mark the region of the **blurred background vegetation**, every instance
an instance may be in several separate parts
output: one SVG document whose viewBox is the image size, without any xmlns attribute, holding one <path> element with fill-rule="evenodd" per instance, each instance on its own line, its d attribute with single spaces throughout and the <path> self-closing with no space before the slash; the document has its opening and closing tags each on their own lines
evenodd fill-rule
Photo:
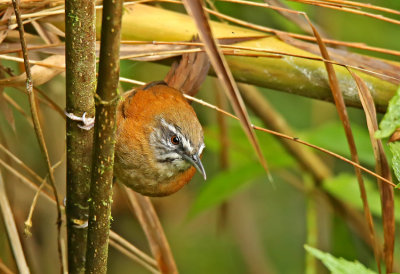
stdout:
<svg viewBox="0 0 400 274">
<path fill-rule="evenodd" d="M 303 246 L 319 233 L 318 248 L 348 260 L 357 260 L 372 269 L 376 269 L 373 253 L 358 231 L 336 213 L 327 202 L 312 195 L 312 179 L 274 137 L 265 133 L 256 133 L 270 167 L 273 180 L 269 182 L 237 120 L 226 118 L 228 143 L 221 146 L 221 127 L 218 121 L 218 114 L 213 110 L 194 103 L 194 107 L 204 128 L 206 148 L 202 159 L 209 178 L 205 183 L 199 174 L 184 188 L 172 196 L 152 199 L 164 228 L 179 270 L 183 273 L 303 273 L 312 269 Z M 309 142 L 350 158 L 350 154 L 343 129 L 333 104 L 264 88 L 258 88 L 263 95 L 286 121 L 298 137 Z M 331 37 L 340 40 L 357 42 L 400 51 L 399 26 L 363 16 L 287 1 L 287 5 L 296 10 L 303 11 Z M 26 256 L 33 273 L 56 273 L 58 269 L 56 246 L 55 212 L 46 199 L 39 198 L 38 205 L 33 217 L 32 237 L 22 240 Z M 3 100 L 0 115 L 0 141 L 5 146 L 42 177 L 46 176 L 46 170 L 35 135 L 29 120 L 13 106 Z M 362 207 L 353 167 L 329 156 L 317 152 L 334 175 L 323 183 L 323 188 L 361 213 Z M 253 23 L 278 29 L 302 33 L 300 29 L 276 12 L 271 10 L 216 1 L 215 6 L 221 12 Z M 116 187 L 114 196 L 112 229 L 146 252 L 150 253 L 145 237 L 136 219 L 128 209 L 127 203 Z M 39 101 L 41 120 L 50 154 L 53 163 L 65 158 L 65 120 L 52 109 Z M 20 233 L 35 194 L 8 171 L 1 169 Z M 363 111 L 355 108 L 348 109 L 362 166 L 373 170 L 375 162 Z M 121 76 L 145 82 L 163 79 L 170 68 L 165 64 L 124 60 L 121 63 Z M 149 273 L 144 269 L 114 249 L 110 248 L 109 273 Z M 209 76 L 196 97 L 217 105 L 228 105 L 216 78 Z M 65 103 L 65 76 L 61 74 L 48 83 L 38 87 L 64 109 Z M 382 239 L 379 193 L 374 178 L 365 175 L 368 194 L 378 233 Z M 16 270 L 2 222 L 0 225 L 0 259 L 12 269 Z M 0 92 L 14 100 L 25 112 L 29 113 L 28 97 L 19 89 L 7 87 Z M 65 161 L 55 171 L 60 197 L 65 197 Z M 2 60 L 0 66 L 20 75 L 21 67 L 14 62 Z M 400 2 L 395 0 L 366 2 L 400 10 Z M 368 51 L 369 55 L 400 62 L 398 57 Z M 183 7 L 164 3 L 159 6 L 183 12 Z M 250 112 L 253 124 L 264 126 L 258 118 Z M 399 258 L 399 237 L 396 237 L 395 258 Z M 128 90 L 132 85 L 122 83 L 123 90 Z M 1 159 L 8 161 L 7 155 L 1 153 Z M 27 26 L 27 31 L 35 34 L 35 30 Z M 326 270 L 320 267 L 317 272 L 323 274 Z M 221 153 L 227 153 L 227 158 L 223 161 Z M 384 143 L 389 160 L 391 154 Z M 400 220 L 400 216 L 396 213 L 396 225 Z M 399 261 L 394 260 L 398 270 Z M 351 49 L 365 54 L 365 51 Z"/>
</svg>

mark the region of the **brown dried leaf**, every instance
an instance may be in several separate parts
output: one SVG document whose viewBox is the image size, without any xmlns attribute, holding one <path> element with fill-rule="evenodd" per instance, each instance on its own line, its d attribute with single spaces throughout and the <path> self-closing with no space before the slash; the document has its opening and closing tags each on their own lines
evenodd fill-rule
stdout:
<svg viewBox="0 0 400 274">
<path fill-rule="evenodd" d="M 5 11 L 1 19 L 0 20 L 0 25 L 4 24 L 8 22 L 10 18 L 14 13 L 12 6 L 9 6 Z M 0 44 L 2 43 L 7 36 L 9 29 L 7 28 L 5 29 L 0 31 Z"/>
<path fill-rule="evenodd" d="M 374 138 L 375 131 L 378 131 L 378 123 L 376 115 L 376 111 L 373 99 L 365 82 L 355 73 L 350 68 L 349 71 L 356 82 L 360 99 L 366 116 L 367 124 L 370 136 L 371 143 L 373 147 L 374 155 L 376 162 L 375 171 L 380 175 L 388 180 L 392 180 L 390 169 L 383 147 L 381 139 Z M 394 191 L 392 186 L 384 183 L 378 179 L 378 183 L 380 191 L 382 212 L 384 235 L 384 254 L 387 273 L 391 273 L 393 266 L 393 259 L 395 235 L 394 201 Z"/>
<path fill-rule="evenodd" d="M 65 70 L 58 68 L 50 68 L 39 65 L 34 65 L 31 69 L 32 78 L 33 82 L 36 86 L 41 85 L 49 81 L 59 74 Z M 19 74 L 20 75 L 0 80 L 0 87 L 11 87 L 26 86 L 26 73 Z M 55 65 L 58 67 L 65 66 L 65 57 L 61 55 L 53 55 L 43 60 L 43 64 L 44 63 L 51 65 Z"/>
<path fill-rule="evenodd" d="M 397 129 L 390 137 L 388 141 L 389 143 L 391 142 L 395 142 L 400 140 L 400 129 Z"/>
<path fill-rule="evenodd" d="M 155 211 L 150 199 L 147 197 L 141 195 L 124 186 L 123 188 L 128 198 L 130 204 L 133 208 L 140 223 L 145 233 L 151 249 L 152 253 L 158 264 L 161 273 L 165 273 L 172 274 L 178 273 L 176 265 L 166 237 L 156 212 Z"/>
<path fill-rule="evenodd" d="M 269 173 L 266 161 L 262 154 L 262 152 L 254 132 L 245 106 L 231 72 L 217 45 L 201 2 L 198 0 L 185 0 L 184 3 L 185 8 L 194 20 L 198 30 L 201 39 L 205 45 L 205 49 L 212 65 L 226 92 L 235 112 L 239 118 L 242 126 L 246 134 L 254 148 L 261 163 L 264 169 Z"/>
</svg>

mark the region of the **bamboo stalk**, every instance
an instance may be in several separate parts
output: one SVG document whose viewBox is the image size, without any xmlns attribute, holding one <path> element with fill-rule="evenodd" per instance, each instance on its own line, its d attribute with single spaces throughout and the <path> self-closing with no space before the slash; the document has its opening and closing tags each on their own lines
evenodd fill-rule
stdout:
<svg viewBox="0 0 400 274">
<path fill-rule="evenodd" d="M 93 117 L 95 112 L 94 95 L 96 87 L 96 63 L 95 48 L 96 44 L 95 23 L 95 5 L 93 0 L 72 0 L 66 2 L 65 18 L 66 32 L 66 112 L 81 116 L 86 112 L 89 117 Z M 66 207 L 68 244 L 68 267 L 70 273 L 84 273 L 85 269 L 86 244 L 87 240 L 87 227 L 82 227 L 76 224 L 87 221 L 89 212 L 88 203 L 91 175 L 92 156 L 93 130 L 84 130 L 78 127 L 77 122 L 67 118 L 66 126 L 67 146 L 67 202 Z"/>
<path fill-rule="evenodd" d="M 274 89 L 312 98 L 329 101 L 334 101 L 327 81 L 328 77 L 323 62 L 294 57 L 286 57 L 278 59 L 264 58 L 252 58 L 241 56 L 227 56 L 227 61 L 236 80 L 247 83 Z M 187 41 L 197 34 L 196 28 L 189 16 L 164 9 L 140 4 L 126 6 L 123 20 L 122 37 L 125 40 L 162 41 Z M 361 72 L 357 73 L 367 84 L 371 89 L 378 111 L 384 111 L 390 98 L 394 95 L 397 88 L 395 84 Z M 284 52 L 289 54 L 314 57 L 318 56 L 285 43 L 275 36 L 271 35 L 269 37 L 243 42 L 237 45 L 248 47 Z M 266 29 L 257 31 L 252 29 L 230 25 L 214 21 L 210 21 L 213 32 L 217 38 L 226 37 L 260 36 L 266 33 Z M 343 94 L 346 105 L 360 107 L 362 106 L 358 98 L 356 86 L 346 68 L 335 66 L 341 89 L 347 91 Z M 61 29 L 65 29 L 63 24 L 55 18 L 47 19 Z M 98 21 L 97 27 L 98 31 L 101 25 Z M 100 9 L 97 14 L 102 14 Z M 163 22 L 162 25 L 156 22 Z"/>
<path fill-rule="evenodd" d="M 103 2 L 104 10 L 102 24 L 100 56 L 98 83 L 96 94 L 96 118 L 94 138 L 94 144 L 92 172 L 92 177 L 90 189 L 89 214 L 89 222 L 86 261 L 86 273 L 107 273 L 107 267 L 109 231 L 111 214 L 112 192 L 115 134 L 116 124 L 115 122 L 118 97 L 117 91 L 119 79 L 119 52 L 122 9 L 122 0 L 107 0 Z"/>
</svg>

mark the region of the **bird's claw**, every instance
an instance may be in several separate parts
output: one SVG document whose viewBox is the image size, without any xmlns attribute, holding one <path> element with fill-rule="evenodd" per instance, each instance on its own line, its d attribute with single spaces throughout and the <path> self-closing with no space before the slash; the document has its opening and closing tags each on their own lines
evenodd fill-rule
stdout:
<svg viewBox="0 0 400 274">
<path fill-rule="evenodd" d="M 68 113 L 67 111 L 64 111 L 65 115 L 72 120 L 82 122 L 82 124 L 78 124 L 78 127 L 85 130 L 89 130 L 93 128 L 95 120 L 95 118 L 87 117 L 86 116 L 87 113 L 85 111 L 82 116 L 83 117 L 76 116 L 76 115 L 72 113 Z"/>
</svg>

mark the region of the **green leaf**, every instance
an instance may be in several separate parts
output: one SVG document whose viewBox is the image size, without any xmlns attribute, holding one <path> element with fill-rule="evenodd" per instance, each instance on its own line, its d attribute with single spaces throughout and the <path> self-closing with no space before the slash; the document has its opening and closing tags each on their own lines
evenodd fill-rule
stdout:
<svg viewBox="0 0 400 274">
<path fill-rule="evenodd" d="M 349 147 L 341 122 L 336 121 L 334 122 L 325 123 L 321 126 L 312 130 L 303 133 L 301 137 L 311 143 L 317 145 L 344 156 L 348 158 L 351 158 Z M 352 129 L 357 148 L 358 153 L 360 160 L 360 162 L 371 166 L 375 166 L 375 161 L 369 135 L 367 129 L 360 126 L 356 124 L 352 124 Z"/>
<path fill-rule="evenodd" d="M 229 171 L 220 172 L 210 180 L 206 182 L 204 187 L 197 197 L 188 213 L 188 219 L 192 218 L 199 213 L 216 206 L 220 204 L 230 197 L 240 189 L 250 182 L 262 175 L 266 176 L 265 172 L 259 163 L 254 162 Z"/>
<path fill-rule="evenodd" d="M 400 87 L 399 87 L 396 94 L 392 98 L 389 102 L 388 109 L 381 122 L 380 123 L 380 130 L 376 131 L 375 136 L 377 138 L 382 139 L 380 138 L 385 138 L 391 136 L 396 129 L 400 127 Z"/>
<path fill-rule="evenodd" d="M 397 141 L 397 142 L 388 143 L 393 156 L 392 157 L 392 167 L 396 176 L 398 181 L 400 181 L 400 142 Z"/>
<path fill-rule="evenodd" d="M 337 198 L 351 205 L 357 209 L 362 210 L 363 208 L 362 201 L 360 195 L 357 179 L 355 175 L 347 173 L 342 173 L 337 176 L 325 180 L 323 184 L 323 188 L 332 195 Z M 364 180 L 366 190 L 368 194 L 368 199 L 370 207 L 371 212 L 376 216 L 381 216 L 381 209 L 380 194 L 375 182 L 368 179 Z M 400 212 L 395 210 L 395 220 L 400 223 Z M 400 197 L 395 197 L 395 203 L 398 204 L 400 203 Z"/>
<path fill-rule="evenodd" d="M 328 253 L 323 252 L 317 249 L 307 245 L 305 245 L 305 249 L 311 254 L 320 260 L 321 260 L 324 265 L 330 270 L 332 274 L 355 274 L 353 273 L 362 274 L 376 274 L 376 272 L 367 268 L 358 261 L 354 261 L 354 262 L 346 260 L 342 258 L 337 258 Z"/>
</svg>

